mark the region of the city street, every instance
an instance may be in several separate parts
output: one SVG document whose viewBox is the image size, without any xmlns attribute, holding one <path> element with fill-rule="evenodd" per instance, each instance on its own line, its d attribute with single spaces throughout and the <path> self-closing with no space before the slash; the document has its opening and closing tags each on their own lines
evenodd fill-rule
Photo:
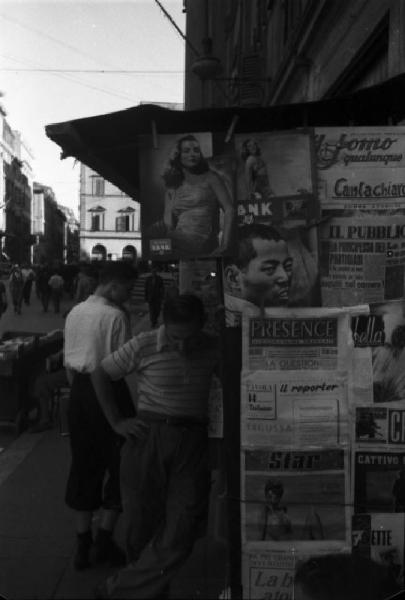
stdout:
<svg viewBox="0 0 405 600">
<path fill-rule="evenodd" d="M 64 503 L 64 493 L 70 460 L 69 437 L 60 435 L 59 427 L 56 423 L 54 428 L 40 433 L 23 432 L 18 438 L 13 430 L 0 429 L 0 541 L 0 596 L 21 600 L 28 598 L 72 599 L 92 598 L 95 586 L 113 571 L 105 566 L 100 566 L 80 572 L 75 571 L 72 562 L 75 546 L 75 540 L 73 516 Z M 214 535 L 218 517 L 218 505 L 212 501 L 209 535 L 198 542 L 192 555 L 173 583 L 171 598 L 217 598 L 226 586 L 226 545 Z M 29 307 L 23 306 L 22 315 L 14 315 L 10 306 L 1 321 L 1 334 L 8 331 L 29 332 L 47 332 L 64 326 L 64 319 L 52 312 L 44 313 L 34 293 Z M 134 306 L 133 333 L 149 328 L 149 316 L 143 304 Z M 124 546 L 124 532 L 120 519 L 116 533 L 118 543 Z M 65 299 L 62 305 L 63 312 L 68 309 L 72 302 Z M 213 474 L 213 489 L 217 475 Z"/>
</svg>

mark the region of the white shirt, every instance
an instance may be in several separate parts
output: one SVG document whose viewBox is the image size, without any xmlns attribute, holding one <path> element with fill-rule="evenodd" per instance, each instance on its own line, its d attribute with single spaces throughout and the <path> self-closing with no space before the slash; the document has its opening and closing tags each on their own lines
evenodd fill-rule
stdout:
<svg viewBox="0 0 405 600">
<path fill-rule="evenodd" d="M 95 370 L 103 358 L 115 351 L 130 338 L 129 322 L 124 312 L 101 296 L 91 295 L 84 301 L 78 304 L 71 310 L 66 319 L 65 331 L 64 360 L 65 367 L 84 373 L 89 373 Z"/>
</svg>

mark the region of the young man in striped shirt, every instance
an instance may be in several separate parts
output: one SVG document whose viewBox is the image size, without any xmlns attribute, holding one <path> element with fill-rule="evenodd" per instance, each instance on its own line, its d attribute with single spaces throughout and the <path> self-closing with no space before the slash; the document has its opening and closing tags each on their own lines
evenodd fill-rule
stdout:
<svg viewBox="0 0 405 600">
<path fill-rule="evenodd" d="M 121 465 L 121 484 L 124 514 L 126 521 L 127 549 L 129 564 L 98 588 L 98 598 L 156 598 L 167 592 L 169 583 L 191 552 L 195 541 L 201 534 L 207 517 L 210 485 L 207 426 L 208 396 L 213 372 L 218 363 L 217 341 L 202 332 L 204 321 L 204 310 L 201 300 L 192 295 L 180 295 L 166 301 L 163 310 L 163 325 L 158 329 L 138 335 L 102 361 L 101 367 L 92 374 L 93 384 L 106 416 L 114 430 L 127 438 L 122 454 Z M 138 394 L 137 418 L 123 419 L 112 396 L 111 380 L 118 380 L 133 371 L 137 372 Z"/>
</svg>

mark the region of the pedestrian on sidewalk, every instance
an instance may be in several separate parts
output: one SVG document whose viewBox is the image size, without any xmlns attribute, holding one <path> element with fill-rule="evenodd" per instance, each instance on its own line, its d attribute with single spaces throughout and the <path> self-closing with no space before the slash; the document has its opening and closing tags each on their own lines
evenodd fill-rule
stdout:
<svg viewBox="0 0 405 600">
<path fill-rule="evenodd" d="M 75 281 L 75 289 L 74 298 L 76 304 L 85 300 L 93 293 L 97 286 L 97 273 L 95 269 L 90 265 L 85 263 L 80 265 L 80 269 Z"/>
<path fill-rule="evenodd" d="M 151 275 L 148 276 L 145 281 L 145 300 L 149 306 L 150 323 L 152 328 L 156 327 L 161 310 L 161 307 L 164 296 L 164 283 L 162 277 L 158 274 L 159 270 L 157 266 L 153 266 Z"/>
<path fill-rule="evenodd" d="M 11 272 L 9 280 L 9 287 L 15 314 L 21 314 L 21 310 L 23 297 L 23 288 L 24 282 L 22 272 L 19 265 L 15 264 Z"/>
<path fill-rule="evenodd" d="M 93 537 L 91 528 L 93 513 L 101 508 L 100 521 L 94 544 L 94 562 L 99 563 L 107 561 L 116 566 L 125 564 L 125 554 L 114 542 L 112 533 L 121 510 L 119 475 L 120 449 L 124 438 L 116 434 L 106 419 L 95 394 L 90 375 L 107 355 L 116 350 L 130 338 L 129 320 L 122 308 L 128 298 L 137 274 L 132 266 L 123 262 L 109 262 L 103 266 L 95 292 L 84 301 L 74 306 L 66 318 L 65 333 L 64 358 L 71 387 L 68 415 L 72 461 L 66 492 L 66 504 L 75 511 L 76 519 L 77 545 L 74 561 L 75 569 L 83 569 L 90 566 L 90 552 Z M 125 381 L 121 380 L 114 387 L 113 397 L 126 417 L 136 413 Z"/>
<path fill-rule="evenodd" d="M 36 284 L 36 291 L 39 298 L 41 302 L 43 309 L 43 313 L 48 311 L 49 302 L 51 294 L 51 289 L 48 282 L 52 274 L 50 267 L 46 264 L 40 266 L 37 273 Z"/>
<path fill-rule="evenodd" d="M 25 263 L 22 267 L 22 273 L 24 281 L 23 290 L 23 300 L 26 305 L 30 305 L 31 292 L 32 288 L 33 281 L 35 280 L 35 274 L 30 264 Z"/>
<path fill-rule="evenodd" d="M 159 598 L 168 593 L 169 583 L 189 556 L 198 537 L 204 535 L 209 503 L 210 479 L 208 456 L 208 398 L 212 376 L 218 361 L 217 341 L 202 332 L 205 318 L 203 303 L 194 295 L 183 294 L 166 301 L 163 308 L 163 325 L 158 329 L 141 333 L 102 361 L 92 378 L 101 406 L 112 427 L 127 439 L 123 449 L 121 463 L 121 484 L 129 564 L 97 589 L 97 598 Z M 115 403 L 111 381 L 119 381 L 131 372 L 137 372 L 138 400 L 136 418 L 124 419 Z"/>
<path fill-rule="evenodd" d="M 64 279 L 57 270 L 55 273 L 53 273 L 48 282 L 51 292 L 51 298 L 53 305 L 55 314 L 60 312 L 60 303 L 62 298 L 64 286 Z"/>
</svg>

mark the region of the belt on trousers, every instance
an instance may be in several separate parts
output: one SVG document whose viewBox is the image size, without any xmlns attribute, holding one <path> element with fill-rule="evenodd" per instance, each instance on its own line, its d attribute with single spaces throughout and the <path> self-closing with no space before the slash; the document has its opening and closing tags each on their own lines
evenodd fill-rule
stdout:
<svg viewBox="0 0 405 600">
<path fill-rule="evenodd" d="M 137 414 L 137 418 L 138 418 L 147 422 L 151 422 L 162 423 L 168 425 L 174 426 L 189 427 L 207 427 L 208 423 L 208 419 L 204 420 L 193 419 L 185 417 L 181 417 L 164 415 L 157 413 L 144 411 Z"/>
</svg>

